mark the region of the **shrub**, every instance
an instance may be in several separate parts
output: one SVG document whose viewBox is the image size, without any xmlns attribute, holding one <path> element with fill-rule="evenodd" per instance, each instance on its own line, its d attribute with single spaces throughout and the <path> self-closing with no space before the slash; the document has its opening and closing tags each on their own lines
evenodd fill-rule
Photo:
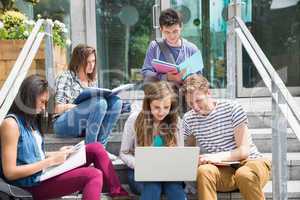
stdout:
<svg viewBox="0 0 300 200">
<path fill-rule="evenodd" d="M 27 39 L 34 26 L 36 22 L 33 20 L 28 20 L 28 18 L 23 14 L 17 11 L 6 11 L 1 17 L 0 15 L 0 20 L 3 24 L 3 25 L 2 29 L 0 26 L 0 39 L 9 40 Z M 52 31 L 54 45 L 55 44 L 59 46 L 64 47 L 69 44 L 69 40 L 66 35 L 67 31 L 65 24 L 57 20 L 55 20 L 53 24 L 52 19 L 47 19 L 47 21 L 51 23 L 53 26 L 53 33 Z"/>
</svg>

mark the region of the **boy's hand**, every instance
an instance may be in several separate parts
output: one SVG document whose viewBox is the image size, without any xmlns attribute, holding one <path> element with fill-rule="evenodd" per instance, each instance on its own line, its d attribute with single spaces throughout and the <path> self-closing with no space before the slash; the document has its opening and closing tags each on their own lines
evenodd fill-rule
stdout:
<svg viewBox="0 0 300 200">
<path fill-rule="evenodd" d="M 184 77 L 186 73 L 186 69 L 183 69 L 180 73 L 176 73 L 176 74 L 169 72 L 171 73 L 167 73 L 167 79 L 168 81 L 172 81 L 180 83 L 182 82 L 182 78 Z"/>
<path fill-rule="evenodd" d="M 216 164 L 221 162 L 223 160 L 216 154 L 201 154 L 203 155 L 199 155 L 198 161 L 198 165 L 207 164 L 214 164 L 214 163 Z"/>
</svg>

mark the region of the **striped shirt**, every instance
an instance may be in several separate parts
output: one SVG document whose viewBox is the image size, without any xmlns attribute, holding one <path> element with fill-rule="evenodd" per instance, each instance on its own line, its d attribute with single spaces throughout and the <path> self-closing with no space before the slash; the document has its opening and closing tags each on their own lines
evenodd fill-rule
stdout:
<svg viewBox="0 0 300 200">
<path fill-rule="evenodd" d="M 192 110 L 186 113 L 183 118 L 182 131 L 185 136 L 194 136 L 199 144 L 201 151 L 204 150 L 205 152 L 212 153 L 231 151 L 237 148 L 235 141 L 234 133 L 234 129 L 240 125 L 244 123 L 248 124 L 248 120 L 245 112 L 239 103 L 227 101 L 217 101 L 214 110 L 206 116 L 204 116 Z M 261 157 L 261 155 L 258 151 L 252 140 L 251 134 L 249 133 L 248 141 L 250 146 L 249 158 L 254 158 Z"/>
</svg>

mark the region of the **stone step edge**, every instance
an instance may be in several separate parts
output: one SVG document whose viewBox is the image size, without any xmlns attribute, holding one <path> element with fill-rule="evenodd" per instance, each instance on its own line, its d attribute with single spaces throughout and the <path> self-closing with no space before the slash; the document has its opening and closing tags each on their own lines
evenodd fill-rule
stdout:
<svg viewBox="0 0 300 200">
<path fill-rule="evenodd" d="M 84 139 L 82 138 L 60 138 L 55 136 L 57 135 L 53 134 L 44 134 L 45 140 L 47 144 L 56 143 L 75 143 L 80 141 Z M 253 139 L 272 139 L 271 128 L 258 128 L 256 129 L 249 129 L 249 131 L 251 134 Z M 112 142 L 120 142 L 122 137 L 122 132 L 113 132 L 109 141 Z M 296 135 L 294 134 L 290 128 L 288 130 L 287 139 L 297 139 Z"/>
<path fill-rule="evenodd" d="M 296 180 L 292 181 L 288 181 L 288 197 L 291 198 L 296 199 L 294 198 L 300 199 L 300 180 Z M 218 195 L 218 199 L 223 199 L 221 198 L 230 199 L 228 198 L 235 199 L 242 199 L 241 194 L 238 192 L 230 192 L 222 193 L 224 192 L 219 192 Z M 268 199 L 272 198 L 272 181 L 268 181 L 268 182 L 264 188 L 265 195 Z M 81 199 L 81 195 L 79 194 L 75 195 L 72 195 L 66 196 L 60 199 L 70 199 L 68 200 L 75 199 Z M 111 200 L 111 199 L 107 194 L 103 193 L 101 195 L 101 200 Z M 188 194 L 188 199 L 197 199 L 197 198 L 196 194 Z M 131 199 L 138 199 L 138 196 L 133 194 L 130 194 Z M 128 185 L 123 185 L 128 191 Z"/>
</svg>

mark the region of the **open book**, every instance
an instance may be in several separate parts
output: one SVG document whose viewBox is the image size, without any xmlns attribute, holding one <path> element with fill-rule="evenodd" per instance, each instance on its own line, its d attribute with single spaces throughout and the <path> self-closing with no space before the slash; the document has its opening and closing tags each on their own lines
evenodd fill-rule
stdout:
<svg viewBox="0 0 300 200">
<path fill-rule="evenodd" d="M 200 51 L 198 51 L 184 61 L 178 65 L 162 61 L 161 60 L 155 59 L 152 60 L 152 64 L 156 71 L 160 73 L 170 73 L 168 72 L 175 74 L 179 73 L 184 70 L 187 70 L 182 78 L 183 80 L 185 79 L 190 75 L 198 72 L 202 72 L 203 68 L 203 63 L 202 56 Z"/>
<path fill-rule="evenodd" d="M 65 162 L 59 165 L 48 168 L 43 171 L 41 177 L 40 176 L 40 181 L 43 181 L 71 170 L 83 165 L 86 163 L 86 154 L 85 145 L 84 141 L 82 141 L 74 146 L 73 145 L 74 151 L 74 152 L 69 155 Z"/>
<path fill-rule="evenodd" d="M 240 163 L 240 161 L 223 161 L 219 162 L 213 164 L 215 165 L 220 166 L 230 166 L 239 165 Z"/>
<path fill-rule="evenodd" d="M 78 104 L 84 101 L 93 97 L 98 96 L 108 97 L 111 95 L 117 95 L 119 92 L 133 88 L 134 84 L 123 84 L 125 85 L 120 85 L 120 86 L 111 90 L 111 89 L 104 88 L 100 88 L 92 87 L 84 89 L 74 101 L 73 103 L 76 104 Z"/>
</svg>

